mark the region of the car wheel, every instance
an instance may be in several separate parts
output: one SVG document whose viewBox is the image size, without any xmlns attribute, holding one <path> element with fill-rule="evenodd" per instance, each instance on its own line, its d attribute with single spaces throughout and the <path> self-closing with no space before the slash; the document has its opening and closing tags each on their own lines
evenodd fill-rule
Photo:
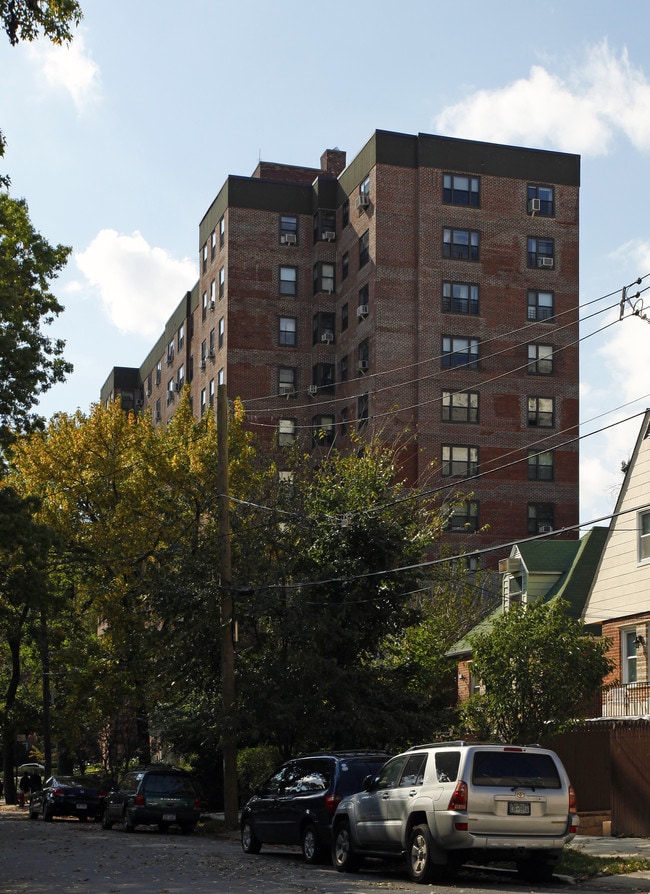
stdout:
<svg viewBox="0 0 650 894">
<path fill-rule="evenodd" d="M 241 829 L 241 842 L 244 853 L 251 854 L 257 854 L 261 851 L 262 843 L 257 837 L 251 825 L 250 820 L 245 820 Z"/>
<path fill-rule="evenodd" d="M 42 819 L 47 822 L 50 822 L 54 819 L 51 812 L 48 808 L 47 804 L 43 804 L 43 810 Z"/>
<path fill-rule="evenodd" d="M 36 811 L 32 809 L 31 805 L 30 804 L 29 815 L 29 819 L 32 820 L 37 820 L 39 815 L 37 809 Z"/>
<path fill-rule="evenodd" d="M 431 836 L 427 825 L 422 824 L 414 827 L 410 835 L 407 853 L 407 860 L 409 875 L 412 881 L 422 884 L 429 883 L 433 874 L 433 866 L 431 858 Z"/>
<path fill-rule="evenodd" d="M 128 816 L 128 812 L 125 810 L 123 814 L 122 821 L 122 831 L 127 832 L 133 832 L 135 827 L 132 823 Z"/>
<path fill-rule="evenodd" d="M 520 878 L 530 883 L 551 882 L 553 875 L 553 865 L 542 859 L 529 859 L 517 863 L 517 872 Z"/>
<path fill-rule="evenodd" d="M 336 869 L 341 872 L 354 872 L 358 870 L 361 860 L 355 852 L 348 821 L 340 821 L 335 830 L 332 849 L 332 860 Z"/>
<path fill-rule="evenodd" d="M 324 856 L 324 851 L 317 831 L 315 827 L 312 823 L 308 823 L 305 827 L 302 834 L 302 851 L 304 859 L 308 864 L 313 864 L 322 863 Z"/>
<path fill-rule="evenodd" d="M 169 827 L 169 823 L 160 821 L 157 825 L 158 831 L 162 834 L 168 832 Z"/>
<path fill-rule="evenodd" d="M 101 820 L 101 824 L 103 829 L 108 830 L 112 829 L 113 825 L 113 821 L 110 819 L 109 815 L 108 808 L 105 808 L 103 812 Z"/>
</svg>

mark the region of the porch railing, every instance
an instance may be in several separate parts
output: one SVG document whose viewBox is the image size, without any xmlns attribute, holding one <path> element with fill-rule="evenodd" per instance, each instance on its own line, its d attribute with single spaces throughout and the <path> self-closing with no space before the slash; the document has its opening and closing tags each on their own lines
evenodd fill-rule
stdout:
<svg viewBox="0 0 650 894">
<path fill-rule="evenodd" d="M 602 699 L 602 717 L 625 717 L 650 715 L 650 682 L 627 683 L 613 688 L 604 693 Z"/>
</svg>

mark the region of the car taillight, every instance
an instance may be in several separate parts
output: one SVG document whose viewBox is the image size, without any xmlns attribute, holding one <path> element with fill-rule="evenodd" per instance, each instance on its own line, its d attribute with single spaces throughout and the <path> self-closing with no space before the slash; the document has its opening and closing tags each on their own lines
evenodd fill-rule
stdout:
<svg viewBox="0 0 650 894">
<path fill-rule="evenodd" d="M 137 794 L 135 797 L 134 802 L 134 806 L 140 807 L 145 806 L 145 798 L 143 794 Z"/>
<path fill-rule="evenodd" d="M 194 809 L 200 810 L 202 806 L 201 799 L 201 798 L 197 796 L 194 800 Z"/>
<path fill-rule="evenodd" d="M 577 801 L 574 789 L 572 785 L 569 785 L 569 813 L 577 813 Z"/>
<path fill-rule="evenodd" d="M 64 790 L 62 787 L 58 787 L 52 790 L 53 797 L 54 796 L 61 796 L 64 794 Z"/>
<path fill-rule="evenodd" d="M 325 799 L 325 803 L 326 807 L 330 813 L 334 814 L 338 805 L 342 799 L 342 795 L 338 794 L 328 794 Z"/>
<path fill-rule="evenodd" d="M 467 811 L 467 806 L 468 788 L 466 783 L 463 781 L 459 781 L 452 795 L 448 805 L 448 810 L 454 810 Z"/>
</svg>

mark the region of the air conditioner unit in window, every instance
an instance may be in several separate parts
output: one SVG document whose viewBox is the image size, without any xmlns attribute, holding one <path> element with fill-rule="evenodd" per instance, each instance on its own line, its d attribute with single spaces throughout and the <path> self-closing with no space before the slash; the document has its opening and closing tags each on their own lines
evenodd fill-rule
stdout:
<svg viewBox="0 0 650 894">
<path fill-rule="evenodd" d="M 538 257 L 538 267 L 546 267 L 553 268 L 554 264 L 554 257 Z"/>
<path fill-rule="evenodd" d="M 204 370 L 206 367 L 207 363 L 205 357 L 201 358 L 199 365 L 200 369 Z"/>
<path fill-rule="evenodd" d="M 208 355 L 210 359 L 214 359 L 215 357 L 215 350 L 213 349 L 211 349 Z"/>
<path fill-rule="evenodd" d="M 369 361 L 364 359 L 365 360 L 359 360 L 358 363 L 357 368 L 359 372 L 364 372 L 368 370 L 369 366 Z"/>
<path fill-rule="evenodd" d="M 330 344 L 334 341 L 334 333 L 330 331 L 327 331 L 322 334 L 321 338 L 321 342 L 325 343 Z"/>
<path fill-rule="evenodd" d="M 509 557 L 505 559 L 500 559 L 498 567 L 500 573 L 516 573 L 521 571 L 521 559 L 514 557 Z"/>
<path fill-rule="evenodd" d="M 172 383 L 171 381 L 168 386 L 168 390 L 171 394 L 172 393 L 176 390 L 176 383 L 172 381 Z"/>
<path fill-rule="evenodd" d="M 295 394 L 295 390 L 294 386 L 286 383 L 280 383 L 279 387 L 279 391 L 280 395 L 287 397 L 291 396 Z"/>
<path fill-rule="evenodd" d="M 356 198 L 355 203 L 356 208 L 361 210 L 368 207 L 370 203 L 370 198 L 368 194 L 362 193 Z"/>
<path fill-rule="evenodd" d="M 215 310 L 215 306 L 216 304 L 215 299 L 211 299 L 209 303 L 209 307 L 210 311 L 214 311 Z"/>
<path fill-rule="evenodd" d="M 541 210 L 541 200 L 538 198 L 531 198 L 528 203 L 528 212 L 533 215 Z"/>
<path fill-rule="evenodd" d="M 293 245 L 297 244 L 297 235 L 288 233 L 286 234 L 282 234 L 280 238 L 280 244 Z"/>
<path fill-rule="evenodd" d="M 356 312 L 358 317 L 366 317 L 369 312 L 369 307 L 366 303 L 358 306 Z"/>
<path fill-rule="evenodd" d="M 310 385 L 307 390 L 309 396 L 316 396 L 318 392 L 318 387 L 315 385 Z"/>
<path fill-rule="evenodd" d="M 553 527 L 551 525 L 547 524 L 542 524 L 538 526 L 538 532 L 541 534 L 551 533 L 553 531 Z"/>
<path fill-rule="evenodd" d="M 323 231 L 322 234 L 322 240 L 330 241 L 334 241 L 336 237 L 336 233 L 333 231 Z"/>
</svg>

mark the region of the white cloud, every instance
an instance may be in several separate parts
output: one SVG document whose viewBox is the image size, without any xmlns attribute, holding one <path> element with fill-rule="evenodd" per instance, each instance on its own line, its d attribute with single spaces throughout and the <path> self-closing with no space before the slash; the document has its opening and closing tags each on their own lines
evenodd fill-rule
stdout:
<svg viewBox="0 0 650 894">
<path fill-rule="evenodd" d="M 98 100 L 101 94 L 101 82 L 99 66 L 94 62 L 86 48 L 82 32 L 77 31 L 74 40 L 68 45 L 56 45 L 43 41 L 37 41 L 27 46 L 28 57 L 40 68 L 49 87 L 54 90 L 62 90 L 69 93 L 78 112 L 81 113 Z"/>
<path fill-rule="evenodd" d="M 160 335 L 170 315 L 178 304 L 184 293 L 194 286 L 197 276 L 195 262 L 189 259 L 175 260 L 163 249 L 150 246 L 139 232 L 128 235 L 120 234 L 113 230 L 106 229 L 99 232 L 86 250 L 74 256 L 77 265 L 91 286 L 98 294 L 109 318 L 122 333 L 139 333 L 151 338 Z"/>
<path fill-rule="evenodd" d="M 565 79 L 550 73 L 541 65 L 532 65 L 528 78 L 519 79 L 502 88 L 479 91 L 457 104 L 444 109 L 433 124 L 437 131 L 448 135 L 506 143 L 535 145 L 588 155 L 606 155 L 617 136 L 623 135 L 640 151 L 650 151 L 650 83 L 641 69 L 631 66 L 626 49 L 618 56 L 612 53 L 606 40 L 588 50 L 582 65 L 574 68 Z"/>
</svg>

